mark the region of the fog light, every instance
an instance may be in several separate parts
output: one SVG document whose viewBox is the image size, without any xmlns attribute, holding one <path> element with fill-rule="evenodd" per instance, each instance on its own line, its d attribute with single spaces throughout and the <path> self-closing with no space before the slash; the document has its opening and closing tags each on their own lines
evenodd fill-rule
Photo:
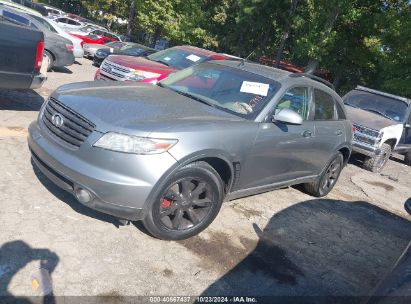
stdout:
<svg viewBox="0 0 411 304">
<path fill-rule="evenodd" d="M 75 195 L 76 197 L 79 202 L 84 204 L 88 203 L 92 200 L 92 196 L 90 192 L 84 189 L 80 188 L 78 188 L 77 190 L 76 188 Z"/>
</svg>

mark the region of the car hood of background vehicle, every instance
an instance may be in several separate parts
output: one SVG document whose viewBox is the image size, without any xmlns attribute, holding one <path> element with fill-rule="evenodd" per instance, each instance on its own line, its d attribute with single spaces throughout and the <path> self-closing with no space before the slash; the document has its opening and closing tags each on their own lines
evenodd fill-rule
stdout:
<svg viewBox="0 0 411 304">
<path fill-rule="evenodd" d="M 114 63 L 138 70 L 141 70 L 153 72 L 160 72 L 164 74 L 168 74 L 172 73 L 176 71 L 176 69 L 157 62 L 146 59 L 141 57 L 137 57 L 120 55 L 111 55 L 109 58 L 110 61 Z"/>
<path fill-rule="evenodd" d="M 384 117 L 378 114 L 349 106 L 346 106 L 348 117 L 353 124 L 357 124 L 363 126 L 376 130 L 380 130 L 383 128 L 394 125 L 401 124 L 401 122 L 394 121 Z"/>
<path fill-rule="evenodd" d="M 52 96 L 96 125 L 96 130 L 104 133 L 110 131 L 145 136 L 153 132 L 185 132 L 193 129 L 203 130 L 206 126 L 211 129 L 222 128 L 219 123 L 224 124 L 236 121 L 245 122 L 242 118 L 214 108 L 174 92 L 168 89 L 149 84 L 137 83 L 130 84 L 124 83 L 86 82 L 64 85 L 55 91 Z"/>
<path fill-rule="evenodd" d="M 85 43 L 84 46 L 84 47 L 89 49 L 93 48 L 100 49 L 109 49 L 110 47 L 105 45 L 99 44 L 92 44 L 94 43 L 89 44 Z"/>
</svg>

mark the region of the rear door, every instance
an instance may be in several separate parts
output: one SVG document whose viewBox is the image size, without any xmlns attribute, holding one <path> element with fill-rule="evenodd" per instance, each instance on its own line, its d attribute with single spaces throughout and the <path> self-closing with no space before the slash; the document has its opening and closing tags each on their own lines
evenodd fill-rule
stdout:
<svg viewBox="0 0 411 304">
<path fill-rule="evenodd" d="M 336 102 L 331 95 L 320 89 L 314 88 L 313 92 L 313 105 L 312 118 L 315 123 L 315 145 L 314 145 L 316 152 L 313 161 L 316 167 L 317 174 L 321 172 L 321 171 L 337 150 L 340 144 L 345 141 L 345 117 L 341 117 L 344 113 L 338 107 Z"/>
</svg>

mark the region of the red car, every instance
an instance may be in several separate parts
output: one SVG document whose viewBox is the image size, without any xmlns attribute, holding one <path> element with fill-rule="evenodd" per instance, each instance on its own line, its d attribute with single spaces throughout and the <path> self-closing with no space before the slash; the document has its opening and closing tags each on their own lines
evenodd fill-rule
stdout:
<svg viewBox="0 0 411 304">
<path fill-rule="evenodd" d="M 134 57 L 118 55 L 111 55 L 104 60 L 100 68 L 95 75 L 95 80 L 137 81 L 149 83 L 156 83 L 165 78 L 170 74 L 189 67 L 195 64 L 211 60 L 221 60 L 230 59 L 228 55 L 221 54 L 191 46 L 176 46 L 150 55 L 145 58 L 139 57 Z"/>
<path fill-rule="evenodd" d="M 75 31 L 70 32 L 71 35 L 81 39 L 83 40 L 82 46 L 84 43 L 93 44 L 105 44 L 111 42 L 117 41 L 121 41 L 121 39 L 116 35 L 112 33 L 104 31 L 100 29 L 96 29 L 89 32 Z"/>
</svg>

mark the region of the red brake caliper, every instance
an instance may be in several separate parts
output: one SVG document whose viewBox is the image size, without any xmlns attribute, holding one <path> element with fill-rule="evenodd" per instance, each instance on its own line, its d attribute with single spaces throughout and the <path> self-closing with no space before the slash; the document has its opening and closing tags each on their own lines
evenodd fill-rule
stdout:
<svg viewBox="0 0 411 304">
<path fill-rule="evenodd" d="M 165 209 L 170 207 L 172 203 L 172 201 L 165 198 L 163 198 L 161 206 Z"/>
</svg>

